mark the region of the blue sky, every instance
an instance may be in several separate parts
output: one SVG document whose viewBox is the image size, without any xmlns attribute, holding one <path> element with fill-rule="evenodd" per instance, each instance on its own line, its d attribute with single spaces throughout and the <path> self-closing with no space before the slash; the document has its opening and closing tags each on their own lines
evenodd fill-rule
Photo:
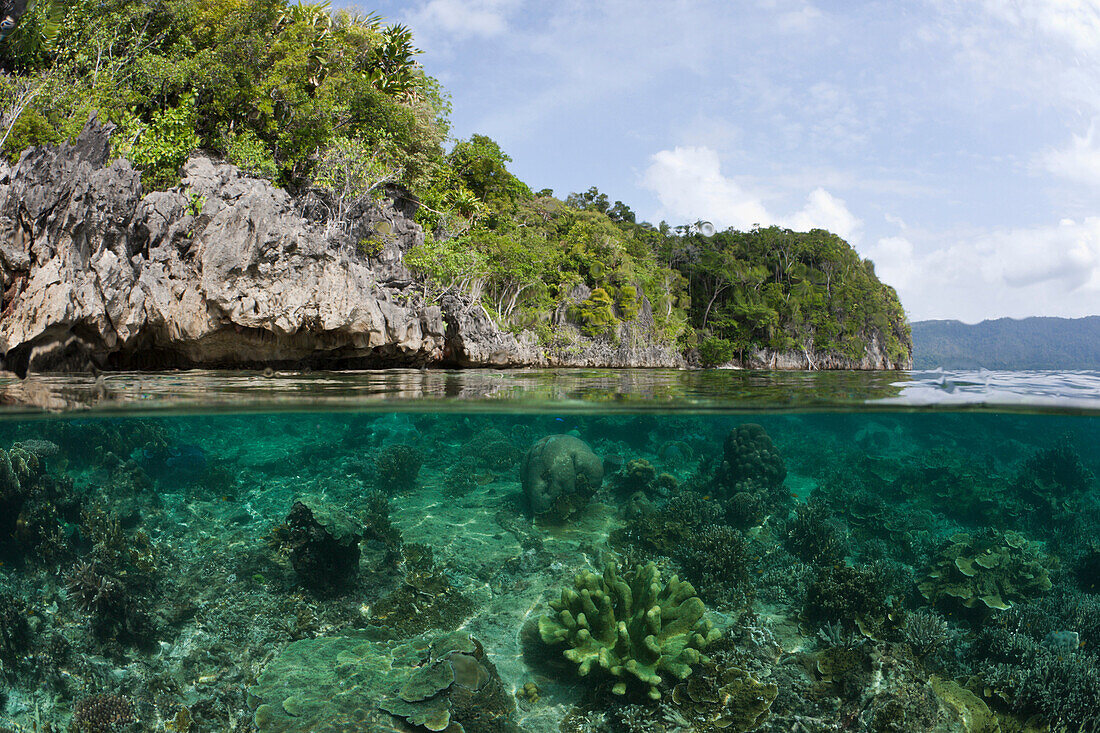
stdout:
<svg viewBox="0 0 1100 733">
<path fill-rule="evenodd" d="M 706 219 L 721 227 L 777 224 L 799 230 L 820 226 L 838 232 L 874 263 L 881 278 L 897 288 L 911 319 L 1023 317 L 1033 315 L 1080 316 L 1100 313 L 1100 0 L 846 0 L 380 0 L 372 4 L 342 3 L 413 27 L 423 64 L 453 96 L 453 136 L 489 135 L 513 157 L 512 170 L 534 188 L 552 187 L 559 197 L 594 186 L 631 206 L 643 220 L 677 223 Z"/>
</svg>

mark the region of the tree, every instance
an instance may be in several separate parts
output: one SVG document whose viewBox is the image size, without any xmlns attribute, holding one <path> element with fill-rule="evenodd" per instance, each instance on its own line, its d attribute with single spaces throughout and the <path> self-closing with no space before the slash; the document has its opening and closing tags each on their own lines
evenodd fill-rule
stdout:
<svg viewBox="0 0 1100 733">
<path fill-rule="evenodd" d="M 350 213 L 375 193 L 379 187 L 398 178 L 401 170 L 382 149 L 368 150 L 360 141 L 339 137 L 331 141 L 314 170 L 313 179 L 314 186 L 325 193 L 330 214 L 326 223 L 326 237 L 331 237 L 345 232 Z"/>
</svg>

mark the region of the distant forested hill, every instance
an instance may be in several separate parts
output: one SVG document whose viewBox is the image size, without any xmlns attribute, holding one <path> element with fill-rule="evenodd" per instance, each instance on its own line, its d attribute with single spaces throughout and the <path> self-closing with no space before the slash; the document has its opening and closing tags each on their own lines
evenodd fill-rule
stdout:
<svg viewBox="0 0 1100 733">
<path fill-rule="evenodd" d="M 914 349 L 914 369 L 929 369 L 940 367 L 951 369 L 979 368 L 996 369 L 1100 369 L 1100 315 L 1077 319 L 1036 317 L 1019 320 L 1005 318 L 969 325 L 953 320 L 935 320 L 911 323 Z"/>
</svg>

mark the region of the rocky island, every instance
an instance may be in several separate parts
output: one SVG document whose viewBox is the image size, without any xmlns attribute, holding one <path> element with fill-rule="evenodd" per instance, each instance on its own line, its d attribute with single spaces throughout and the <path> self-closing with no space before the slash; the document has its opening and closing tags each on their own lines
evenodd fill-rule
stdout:
<svg viewBox="0 0 1100 733">
<path fill-rule="evenodd" d="M 897 296 L 844 240 L 821 230 L 800 233 L 774 228 L 719 232 L 702 222 L 676 227 L 638 223 L 629 207 L 593 189 L 558 200 L 549 189 L 535 192 L 506 169 L 510 158 L 485 136 L 447 143 L 446 104 L 436 83 L 415 61 L 408 29 L 314 5 L 116 2 L 117 22 L 136 14 L 164 31 L 152 38 L 115 34 L 112 67 L 103 70 L 80 50 L 81 34 L 49 36 L 47 20 L 29 14 L 23 24 L 42 23 L 42 48 L 2 47 L 11 86 L 0 176 L 0 352 L 4 369 L 25 372 L 211 367 L 361 368 L 413 366 L 739 367 L 793 369 L 893 369 L 911 366 L 910 330 Z M 132 70 L 147 67 L 155 51 L 163 79 L 136 81 Z M 225 50 L 232 43 L 256 43 L 257 55 L 240 57 Z M 214 66 L 197 69 L 198 56 Z"/>
</svg>

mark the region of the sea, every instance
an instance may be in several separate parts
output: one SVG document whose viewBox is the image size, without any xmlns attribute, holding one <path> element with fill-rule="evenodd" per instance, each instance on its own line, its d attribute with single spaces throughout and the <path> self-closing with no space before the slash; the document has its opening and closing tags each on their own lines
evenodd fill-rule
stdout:
<svg viewBox="0 0 1100 733">
<path fill-rule="evenodd" d="M 411 370 L 364 372 L 192 372 L 0 377 L 0 733 L 212 732 L 680 733 L 720 731 L 921 733 L 1097 732 L 1100 724 L 1100 372 L 799 372 L 619 370 Z"/>
</svg>

